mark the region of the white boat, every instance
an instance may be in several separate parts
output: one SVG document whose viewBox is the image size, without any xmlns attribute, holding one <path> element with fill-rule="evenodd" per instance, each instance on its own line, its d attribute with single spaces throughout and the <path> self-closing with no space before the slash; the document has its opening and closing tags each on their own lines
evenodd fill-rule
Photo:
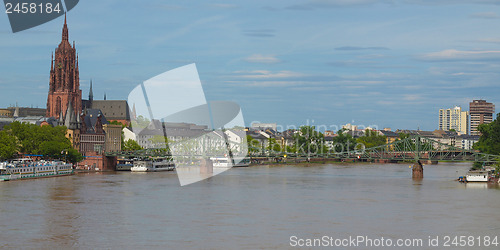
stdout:
<svg viewBox="0 0 500 250">
<path fill-rule="evenodd" d="M 465 178 L 467 182 L 488 182 L 490 178 L 490 172 L 485 170 L 472 170 L 467 173 Z"/>
<path fill-rule="evenodd" d="M 172 171 L 175 169 L 175 165 L 173 161 L 164 159 L 166 160 L 164 160 L 159 161 L 155 160 L 138 160 L 134 161 L 133 166 L 129 169 L 133 172 L 149 172 L 168 171 Z"/>
<path fill-rule="evenodd" d="M 211 162 L 212 160 L 213 167 L 224 168 L 231 168 L 233 165 L 229 158 L 227 157 L 210 157 Z"/>
<path fill-rule="evenodd" d="M 0 181 L 6 181 L 24 179 L 32 178 L 49 177 L 62 176 L 74 174 L 73 165 L 69 163 L 65 163 L 61 161 L 34 161 L 29 158 L 23 158 L 21 159 L 16 159 L 9 162 L 4 162 L 0 163 Z"/>
<path fill-rule="evenodd" d="M 250 163 L 249 159 L 245 158 L 234 158 L 234 165 L 233 162 L 227 157 L 211 157 L 210 160 L 212 161 L 213 165 L 213 167 L 225 168 L 238 167 L 248 167 Z"/>
</svg>

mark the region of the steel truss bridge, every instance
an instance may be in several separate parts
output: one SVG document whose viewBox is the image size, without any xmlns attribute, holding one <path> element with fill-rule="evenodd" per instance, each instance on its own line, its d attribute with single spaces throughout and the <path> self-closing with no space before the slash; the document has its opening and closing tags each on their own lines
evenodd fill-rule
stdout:
<svg viewBox="0 0 500 250">
<path fill-rule="evenodd" d="M 419 160 L 436 161 L 462 161 L 489 163 L 500 162 L 500 155 L 494 155 L 481 153 L 473 150 L 468 150 L 456 147 L 428 138 L 417 135 L 413 135 L 406 138 L 388 144 L 364 149 L 348 150 L 341 152 L 336 152 L 332 150 L 325 152 L 295 152 L 281 152 L 270 150 L 264 150 L 260 148 L 249 147 L 248 157 L 252 159 L 273 159 L 277 160 L 286 158 L 291 160 L 298 159 L 349 160 L 355 160 L 370 161 L 385 160 L 394 162 L 401 161 L 415 161 Z M 162 157 L 170 156 L 169 151 L 163 148 L 153 148 L 134 151 L 108 152 L 106 156 L 110 157 L 115 156 L 129 158 Z M 186 157 L 191 157 L 195 155 L 186 155 Z"/>
</svg>

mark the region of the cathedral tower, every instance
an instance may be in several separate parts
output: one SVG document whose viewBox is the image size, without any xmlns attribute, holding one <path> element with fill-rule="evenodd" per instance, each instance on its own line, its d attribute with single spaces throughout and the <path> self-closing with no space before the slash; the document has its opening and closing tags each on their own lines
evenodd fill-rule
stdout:
<svg viewBox="0 0 500 250">
<path fill-rule="evenodd" d="M 49 91 L 48 95 L 46 116 L 59 118 L 61 113 L 66 113 L 70 102 L 76 117 L 78 116 L 82 109 L 82 93 L 80 89 L 79 82 L 78 55 L 76 53 L 75 44 L 73 41 L 73 46 L 69 43 L 68 30 L 65 14 L 65 18 L 62 33 L 62 41 L 56 49 L 51 61 L 51 66 L 49 84 Z"/>
</svg>

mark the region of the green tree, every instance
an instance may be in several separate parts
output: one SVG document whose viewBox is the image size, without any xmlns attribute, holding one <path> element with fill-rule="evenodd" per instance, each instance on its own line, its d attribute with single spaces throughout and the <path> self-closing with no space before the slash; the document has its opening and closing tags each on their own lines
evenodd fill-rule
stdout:
<svg viewBox="0 0 500 250">
<path fill-rule="evenodd" d="M 253 136 L 247 135 L 246 138 L 247 139 L 248 151 L 250 153 L 256 153 L 260 151 L 260 146 L 261 148 L 260 142 L 252 137 Z"/>
<path fill-rule="evenodd" d="M 0 160 L 4 160 L 13 158 L 14 156 L 18 151 L 18 146 L 17 142 L 16 137 L 7 131 L 0 131 Z"/>
<path fill-rule="evenodd" d="M 284 151 L 280 143 L 279 144 L 275 138 L 269 138 L 268 140 L 268 144 L 267 149 L 276 152 L 280 152 Z"/>
<path fill-rule="evenodd" d="M 483 153 L 492 154 L 496 154 L 496 155 L 500 154 L 500 114 L 497 114 L 496 119 L 492 122 L 488 124 L 483 124 L 479 125 L 478 130 L 481 134 L 478 142 L 474 144 L 473 148 L 478 150 Z"/>
<path fill-rule="evenodd" d="M 67 127 L 61 126 L 54 127 L 48 126 L 43 126 L 41 127 L 34 124 L 14 122 L 4 127 L 4 132 L 12 135 L 16 140 L 19 152 L 30 154 L 41 154 L 48 159 L 59 159 L 64 160 L 65 158 L 69 161 L 75 163 L 83 159 L 80 153 L 72 147 L 70 140 L 66 136 Z M 61 152 L 68 152 L 68 155 L 62 155 Z"/>
<path fill-rule="evenodd" d="M 139 115 L 136 120 L 132 120 L 131 122 L 131 126 L 134 128 L 143 129 L 149 126 L 149 125 L 151 121 L 147 118 L 146 118 L 141 115 Z"/>
<path fill-rule="evenodd" d="M 74 164 L 83 160 L 83 157 L 76 149 L 72 148 L 68 148 L 70 149 L 66 149 L 66 160 Z"/>
<path fill-rule="evenodd" d="M 342 129 L 337 132 L 337 136 L 333 138 L 334 147 L 333 149 L 335 153 L 341 153 L 354 150 L 357 143 L 355 138 L 354 138 L 348 133 L 344 133 L 346 129 Z"/>
<path fill-rule="evenodd" d="M 379 135 L 377 132 L 373 131 L 367 129 L 366 131 L 365 129 L 365 135 L 361 137 L 359 137 L 356 141 L 359 143 L 363 144 L 365 147 L 365 148 L 369 148 L 378 146 L 386 144 L 386 139 L 388 138 L 384 135 Z"/>
<path fill-rule="evenodd" d="M 126 127 L 126 125 L 120 122 L 116 121 L 112 121 L 108 123 L 111 125 L 118 125 L 122 126 L 122 129 Z"/>
<path fill-rule="evenodd" d="M 164 136 L 160 135 L 154 135 L 153 137 L 148 140 L 153 144 L 153 147 L 158 148 L 168 148 L 168 138 Z"/>
<path fill-rule="evenodd" d="M 123 145 L 123 150 L 126 151 L 134 151 L 144 149 L 134 140 L 130 139 L 126 141 L 125 142 Z"/>
<path fill-rule="evenodd" d="M 324 135 L 320 132 L 315 130 L 315 126 L 302 126 L 299 128 L 299 132 L 294 134 L 295 147 L 297 153 L 308 153 L 306 154 L 313 153 L 326 153 L 327 151 L 324 145 Z"/>
</svg>

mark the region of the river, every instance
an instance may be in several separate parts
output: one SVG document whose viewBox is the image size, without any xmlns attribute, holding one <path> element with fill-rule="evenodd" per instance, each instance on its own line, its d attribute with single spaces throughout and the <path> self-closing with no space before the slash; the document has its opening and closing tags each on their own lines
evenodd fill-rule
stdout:
<svg viewBox="0 0 500 250">
<path fill-rule="evenodd" d="M 454 180 L 466 172 L 471 163 L 441 163 L 424 166 L 424 180 L 418 181 L 412 180 L 409 164 L 323 164 L 288 166 L 256 166 L 245 168 L 234 168 L 210 179 L 181 187 L 175 172 L 143 173 L 124 172 L 79 174 L 72 176 L 5 182 L 0 184 L 0 248 L 35 248 L 52 249 L 69 248 L 92 249 L 112 248 L 135 249 L 153 248 L 172 249 L 277 249 L 290 248 L 298 242 L 290 239 L 319 238 L 325 236 L 340 238 L 360 236 L 390 239 L 423 238 L 425 244 L 418 249 L 441 249 L 427 247 L 428 237 L 440 237 L 440 245 L 444 236 L 500 236 L 500 190 L 496 186 L 476 184 L 463 184 Z"/>
</svg>

